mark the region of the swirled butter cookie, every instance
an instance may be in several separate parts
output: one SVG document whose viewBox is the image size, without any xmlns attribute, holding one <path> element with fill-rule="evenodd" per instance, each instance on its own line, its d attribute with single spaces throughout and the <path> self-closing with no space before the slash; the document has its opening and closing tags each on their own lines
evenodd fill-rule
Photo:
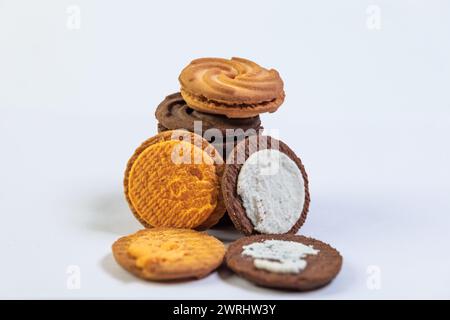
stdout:
<svg viewBox="0 0 450 320">
<path fill-rule="evenodd" d="M 201 112 L 224 115 L 230 118 L 244 118 L 253 117 L 265 112 L 275 112 L 283 102 L 285 96 L 283 82 L 277 70 L 264 68 L 249 60 L 234 57 L 230 59 L 214 58 L 203 58 L 194 60 L 182 70 L 179 79 L 181 86 L 181 94 L 186 102 L 191 108 Z"/>
</svg>

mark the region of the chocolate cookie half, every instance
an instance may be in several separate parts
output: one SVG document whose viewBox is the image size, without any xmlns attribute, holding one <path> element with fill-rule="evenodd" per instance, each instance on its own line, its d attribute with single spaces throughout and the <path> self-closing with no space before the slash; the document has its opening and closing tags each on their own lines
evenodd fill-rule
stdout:
<svg viewBox="0 0 450 320">
<path fill-rule="evenodd" d="M 234 242 L 229 246 L 225 256 L 226 265 L 237 274 L 250 281 L 262 286 L 282 289 L 302 291 L 317 289 L 331 282 L 340 271 L 342 264 L 342 257 L 338 251 L 329 245 L 316 239 L 290 234 L 283 235 L 257 235 L 249 237 L 244 237 Z"/>
<path fill-rule="evenodd" d="M 283 142 L 268 136 L 259 135 L 248 137 L 238 143 L 227 159 L 227 163 L 222 180 L 222 191 L 228 214 L 236 228 L 247 235 L 256 233 L 267 234 L 283 234 L 290 233 L 295 234 L 304 223 L 309 209 L 310 198 L 308 184 L 308 177 L 300 158 Z"/>
<path fill-rule="evenodd" d="M 261 129 L 261 124 L 260 117 L 256 116 L 248 118 L 232 119 L 222 115 L 209 114 L 197 111 L 189 107 L 184 100 L 179 92 L 167 96 L 158 106 L 156 110 L 155 115 L 161 126 L 170 130 L 179 129 L 185 129 L 192 132 L 198 131 L 195 126 L 195 122 L 201 122 L 201 129 L 202 135 L 205 130 L 216 129 L 221 132 L 222 136 L 224 137 L 231 134 L 232 130 L 246 131 L 250 129 L 257 130 Z M 239 136 L 243 134 L 234 134 L 233 135 Z M 200 132 L 195 132 L 199 134 Z"/>
</svg>

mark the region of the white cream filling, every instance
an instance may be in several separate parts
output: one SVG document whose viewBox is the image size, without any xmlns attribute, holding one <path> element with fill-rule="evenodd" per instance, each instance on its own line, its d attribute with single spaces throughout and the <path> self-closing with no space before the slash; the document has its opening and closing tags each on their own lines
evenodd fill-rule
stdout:
<svg viewBox="0 0 450 320">
<path fill-rule="evenodd" d="M 301 243 L 293 241 L 275 240 L 266 240 L 262 242 L 256 242 L 249 245 L 243 246 L 242 255 L 252 256 L 254 259 L 253 263 L 256 268 L 276 273 L 298 273 L 307 267 L 307 262 L 303 259 L 308 255 L 316 255 L 320 252 L 311 246 L 307 246 Z"/>
<path fill-rule="evenodd" d="M 244 163 L 238 175 L 237 192 L 241 198 L 247 216 L 253 224 L 255 230 L 267 234 L 280 234 L 288 232 L 299 219 L 304 206 L 305 196 L 304 180 L 300 171 L 295 162 L 285 154 L 277 150 L 271 149 L 265 149 L 253 153 Z"/>
</svg>

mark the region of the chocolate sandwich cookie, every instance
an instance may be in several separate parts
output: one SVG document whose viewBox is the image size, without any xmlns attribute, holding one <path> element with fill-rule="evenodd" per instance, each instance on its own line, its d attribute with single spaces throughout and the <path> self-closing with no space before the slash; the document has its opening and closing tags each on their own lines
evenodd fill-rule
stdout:
<svg viewBox="0 0 450 320">
<path fill-rule="evenodd" d="M 300 158 L 283 142 L 268 136 L 259 135 L 248 137 L 236 145 L 232 152 L 227 159 L 227 164 L 222 179 L 221 187 L 228 214 L 236 228 L 247 235 L 256 233 L 267 234 L 281 234 L 290 233 L 295 234 L 304 223 L 309 209 L 310 197 L 308 185 L 308 177 Z"/>
<path fill-rule="evenodd" d="M 316 239 L 290 234 L 282 235 L 257 235 L 249 237 L 244 237 L 234 242 L 229 246 L 225 256 L 226 265 L 240 276 L 260 286 L 291 290 L 303 291 L 317 289 L 331 282 L 340 271 L 342 264 L 342 257 L 338 251 L 329 245 Z"/>
<path fill-rule="evenodd" d="M 250 129 L 257 130 L 261 129 L 261 124 L 260 117 L 256 116 L 247 118 L 233 119 L 228 118 L 222 115 L 217 115 L 200 112 L 193 109 L 188 106 L 179 92 L 167 96 L 158 106 L 156 110 L 155 114 L 160 126 L 169 130 L 181 129 L 185 129 L 192 132 L 195 132 L 194 122 L 201 122 L 202 136 L 205 130 L 214 129 L 219 130 L 223 137 L 231 134 L 231 130 L 240 130 L 234 135 L 239 136 L 244 135 L 240 131 L 246 131 Z"/>
</svg>

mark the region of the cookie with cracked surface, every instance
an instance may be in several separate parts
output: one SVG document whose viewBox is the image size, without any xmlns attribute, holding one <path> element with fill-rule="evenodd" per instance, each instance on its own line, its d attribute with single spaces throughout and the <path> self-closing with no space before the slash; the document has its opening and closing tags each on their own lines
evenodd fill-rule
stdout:
<svg viewBox="0 0 450 320">
<path fill-rule="evenodd" d="M 131 235 L 125 236 L 117 240 L 112 246 L 112 250 L 114 257 L 118 264 L 128 271 L 137 276 L 146 280 L 161 281 L 187 279 L 198 279 L 206 276 L 220 266 L 223 260 L 225 248 L 222 242 L 215 238 L 205 233 L 187 229 L 163 228 L 152 228 L 139 231 Z"/>
</svg>

